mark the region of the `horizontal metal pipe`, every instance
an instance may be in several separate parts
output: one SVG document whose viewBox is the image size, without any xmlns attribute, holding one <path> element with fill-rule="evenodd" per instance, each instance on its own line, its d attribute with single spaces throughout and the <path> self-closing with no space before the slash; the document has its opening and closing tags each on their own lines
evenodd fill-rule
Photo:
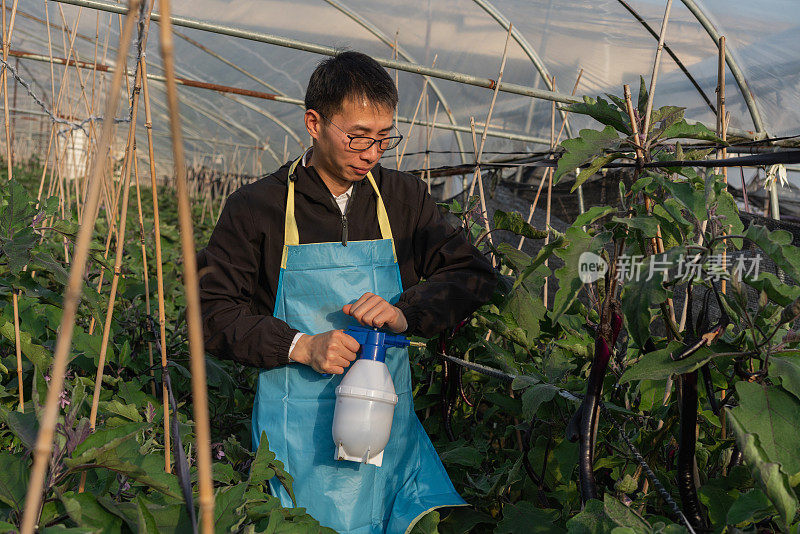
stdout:
<svg viewBox="0 0 800 534">
<path fill-rule="evenodd" d="M 176 82 L 181 85 L 220 92 L 234 94 L 296 105 L 301 107 L 305 105 L 303 100 L 270 93 L 266 93 L 183 78 L 176 78 Z M 492 137 L 538 144 L 549 144 L 549 140 L 539 137 L 490 129 L 487 134 Z M 418 126 L 431 126 L 435 128 L 460 132 L 471 133 L 471 129 L 464 126 L 442 123 L 433 123 L 422 121 L 414 121 Z M 52 60 L 48 56 L 11 49 L 8 54 L 15 57 L 48 63 Z M 94 64 L 89 62 L 70 59 L 69 64 L 88 69 L 94 68 Z M 147 78 L 162 83 L 166 81 L 164 77 L 153 73 L 147 73 Z M 97 71 L 110 71 L 112 67 L 97 63 Z M 66 58 L 53 57 L 52 62 L 58 64 L 66 64 Z M 405 123 L 412 123 L 410 118 L 399 116 L 397 121 Z M 133 71 L 128 71 L 129 76 L 133 76 Z"/>
<path fill-rule="evenodd" d="M 221 34 L 323 55 L 333 56 L 338 53 L 335 48 L 250 30 L 206 22 L 186 17 L 172 16 L 171 21 L 173 25 Z M 379 58 L 375 58 L 378 63 L 385 67 L 494 90 L 497 84 L 496 80 L 443 69 L 434 68 L 403 61 Z M 499 91 L 564 103 L 573 103 L 582 102 L 581 98 L 555 92 L 536 89 L 520 85 L 503 82 L 499 86 Z M 111 3 L 100 0 L 55 0 L 56 2 L 90 8 L 115 13 L 125 13 L 124 5 Z M 153 12 L 151 19 L 157 22 L 161 19 L 160 13 Z"/>
</svg>

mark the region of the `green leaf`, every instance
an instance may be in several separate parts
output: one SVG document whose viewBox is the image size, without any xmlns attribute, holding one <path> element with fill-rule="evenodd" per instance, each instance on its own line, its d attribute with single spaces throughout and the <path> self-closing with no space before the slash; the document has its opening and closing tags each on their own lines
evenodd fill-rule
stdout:
<svg viewBox="0 0 800 534">
<path fill-rule="evenodd" d="M 757 225 L 751 225 L 746 230 L 744 234 L 746 238 L 754 242 L 776 265 L 782 269 L 795 281 L 800 281 L 800 249 L 791 245 L 792 239 L 792 235 L 788 232 L 781 230 L 770 232 L 766 227 Z"/>
<path fill-rule="evenodd" d="M 594 99 L 588 96 L 583 97 L 584 102 L 572 104 L 565 108 L 571 112 L 590 116 L 605 126 L 609 126 L 627 135 L 631 134 L 630 122 L 627 114 L 620 110 L 620 108 L 613 106 L 607 101 L 601 97 Z"/>
<path fill-rule="evenodd" d="M 494 530 L 494 534 L 541 533 L 553 533 L 553 534 L 565 532 L 563 528 L 560 527 L 555 523 L 559 516 L 559 512 L 551 509 L 542 509 L 535 504 L 529 501 L 520 501 L 515 504 L 508 504 L 503 507 L 503 518 Z"/>
<path fill-rule="evenodd" d="M 141 494 L 136 496 L 138 527 L 138 532 L 141 534 L 158 534 L 159 532 L 155 518 L 148 508 Z"/>
<path fill-rule="evenodd" d="M 543 239 L 547 236 L 547 232 L 539 230 L 535 228 L 525 221 L 521 214 L 517 212 L 513 212 L 507 213 L 500 210 L 496 210 L 493 215 L 494 229 L 504 230 L 512 232 L 518 235 L 533 239 Z"/>
<path fill-rule="evenodd" d="M 604 166 L 613 161 L 626 155 L 624 153 L 616 152 L 594 158 L 589 165 L 581 170 L 577 176 L 575 182 L 569 192 L 572 193 L 587 180 L 600 170 Z"/>
<path fill-rule="evenodd" d="M 752 477 L 758 481 L 762 488 L 781 516 L 783 527 L 788 530 L 788 526 L 796 514 L 798 507 L 798 500 L 789 483 L 788 476 L 781 472 L 780 465 L 769 458 L 761 446 L 757 435 L 748 431 L 746 426 L 751 422 L 745 418 L 741 419 L 739 412 L 734 409 L 726 408 L 728 419 L 735 434 L 737 443 L 744 456 L 745 464 L 750 468 Z"/>
<path fill-rule="evenodd" d="M 774 509 L 771 503 L 767 497 L 761 490 L 756 488 L 739 496 L 730 507 L 727 516 L 727 523 L 731 525 L 740 526 L 744 526 L 748 523 L 761 521 L 774 513 Z"/>
<path fill-rule="evenodd" d="M 76 448 L 72 455 L 72 459 L 76 464 L 87 463 L 106 452 L 114 449 L 127 440 L 132 437 L 149 425 L 146 423 L 130 423 L 114 428 L 103 428 L 94 432 Z"/>
<path fill-rule="evenodd" d="M 618 500 L 608 493 L 604 494 L 604 509 L 606 514 L 613 522 L 622 527 L 630 528 L 633 533 L 638 534 L 649 534 L 651 531 L 650 525 L 630 508 L 625 506 Z"/>
<path fill-rule="evenodd" d="M 274 453 L 270 450 L 266 432 L 262 431 L 258 449 L 254 460 L 251 466 L 250 475 L 248 481 L 248 485 L 265 483 L 274 476 L 277 476 L 279 480 L 286 490 L 295 505 L 296 503 L 293 488 L 293 479 L 290 474 L 285 471 L 283 463 L 277 459 Z"/>
<path fill-rule="evenodd" d="M 471 532 L 477 532 L 480 531 L 474 527 L 482 523 L 487 530 L 488 528 L 487 524 L 494 524 L 495 520 L 491 516 L 468 507 L 454 507 L 450 513 L 439 525 L 439 529 L 442 534 L 467 534 Z"/>
<path fill-rule="evenodd" d="M 719 355 L 720 353 L 713 352 L 707 347 L 701 348 L 693 354 L 681 360 L 676 361 L 672 359 L 672 355 L 678 356 L 685 347 L 680 342 L 672 341 L 666 348 L 647 353 L 636 363 L 627 369 L 620 379 L 620 384 L 638 380 L 663 380 L 672 375 L 684 374 L 698 369 Z"/>
<path fill-rule="evenodd" d="M 410 534 L 439 534 L 438 526 L 440 522 L 440 516 L 437 511 L 433 510 L 422 516 L 417 522 L 413 524 L 413 528 L 411 529 Z"/>
<path fill-rule="evenodd" d="M 663 284 L 668 274 L 661 270 L 661 266 L 673 266 L 677 264 L 677 259 L 685 250 L 677 247 L 669 250 L 664 255 L 648 256 L 640 264 L 638 259 L 634 256 L 629 256 L 624 264 L 618 264 L 617 275 L 624 283 L 621 299 L 623 312 L 627 323 L 627 331 L 639 347 L 643 347 L 650 336 L 650 324 L 652 320 L 651 308 L 655 308 L 667 299 L 668 294 Z"/>
<path fill-rule="evenodd" d="M 244 514 L 238 514 L 237 510 L 244 505 L 244 495 L 248 485 L 246 484 L 239 484 L 234 486 L 220 489 L 215 497 L 214 508 L 215 530 L 223 532 L 230 532 L 236 527 L 245 519 Z"/>
<path fill-rule="evenodd" d="M 593 223 L 597 220 L 611 213 L 617 212 L 615 208 L 610 206 L 593 206 L 583 213 L 578 215 L 571 226 L 576 227 L 581 227 L 589 225 Z"/>
<path fill-rule="evenodd" d="M 28 467 L 28 461 L 21 457 L 17 457 L 8 452 L 0 451 L 0 500 L 15 510 L 22 511 L 24 504 L 28 483 L 29 476 Z"/>
<path fill-rule="evenodd" d="M 659 135 L 659 139 L 692 139 L 708 141 L 719 144 L 727 144 L 712 131 L 704 125 L 700 123 L 696 123 L 690 124 L 684 119 L 668 127 Z"/>
<path fill-rule="evenodd" d="M 637 100 L 637 104 L 636 108 L 643 122 L 646 110 L 649 92 L 643 76 L 640 75 L 640 86 Z"/>
<path fill-rule="evenodd" d="M 707 219 L 707 206 L 704 191 L 701 189 L 696 190 L 690 182 L 678 182 L 670 180 L 660 175 L 653 178 L 658 183 L 669 191 L 675 199 L 693 214 L 700 221 Z"/>
<path fill-rule="evenodd" d="M 579 137 L 563 141 L 562 145 L 565 150 L 564 154 L 559 158 L 557 168 L 554 175 L 553 183 L 556 184 L 564 174 L 574 171 L 583 165 L 602 155 L 605 150 L 617 148 L 622 141 L 617 132 L 612 126 L 607 126 L 603 131 L 599 131 L 587 129 L 581 130 Z"/>
<path fill-rule="evenodd" d="M 558 289 L 555 295 L 551 314 L 553 323 L 557 322 L 560 316 L 571 306 L 584 284 L 580 276 L 580 256 L 585 252 L 598 252 L 602 246 L 602 242 L 594 238 L 579 228 L 571 227 L 565 232 L 567 244 L 565 248 L 557 251 L 556 255 L 564 261 L 564 265 L 555 271 L 558 281 Z"/>
<path fill-rule="evenodd" d="M 474 447 L 466 445 L 440 453 L 441 460 L 446 464 L 451 464 L 469 467 L 477 467 L 481 465 L 484 459 L 483 455 Z"/>
<path fill-rule="evenodd" d="M 762 384 L 741 381 L 735 383 L 740 405 L 732 410 L 743 424 L 746 431 L 757 436 L 761 447 L 769 460 L 779 462 L 781 466 L 781 471 L 791 478 L 800 473 L 800 427 L 797 423 L 797 417 L 800 412 L 800 401 L 779 388 Z"/>
<path fill-rule="evenodd" d="M 129 420 L 137 422 L 142 422 L 142 415 L 138 412 L 137 407 L 131 404 L 125 404 L 116 398 L 110 401 L 101 401 L 98 406 L 101 413 L 110 413 L 119 415 Z"/>
<path fill-rule="evenodd" d="M 779 378 L 784 389 L 793 394 L 800 401 L 800 350 L 794 354 L 774 355 L 770 360 L 770 377 L 775 377 Z"/>
<path fill-rule="evenodd" d="M 540 406 L 544 403 L 552 401 L 558 392 L 558 387 L 545 383 L 539 383 L 531 386 L 526 389 L 522 396 L 522 407 L 524 416 L 529 420 L 535 416 Z"/>
<path fill-rule="evenodd" d="M 540 321 L 544 318 L 547 311 L 541 299 L 530 294 L 525 286 L 519 286 L 512 289 L 507 299 L 506 305 L 502 311 L 502 315 L 506 318 L 508 323 L 515 324 L 524 331 L 528 342 L 527 346 L 534 346 L 538 339 L 540 331 Z"/>
<path fill-rule="evenodd" d="M 71 491 L 63 494 L 60 499 L 71 519 L 80 526 L 96 529 L 100 529 L 102 532 L 112 534 L 121 532 L 122 520 L 104 508 L 91 493 L 75 493 Z"/>
<path fill-rule="evenodd" d="M 33 450 L 35 444 L 38 431 L 38 422 L 33 403 L 29 401 L 25 404 L 26 413 L 8 410 L 4 407 L 0 407 L 0 417 L 9 428 L 20 440 L 25 448 L 29 451 Z"/>
<path fill-rule="evenodd" d="M 48 369 L 52 361 L 52 357 L 48 350 L 33 341 L 32 335 L 28 332 L 20 330 L 20 341 L 21 351 L 38 369 Z M 15 344 L 15 335 L 13 323 L 9 321 L 4 322 L 0 319 L 4 323 L 0 325 L 0 333 L 5 337 L 13 344 Z"/>
<path fill-rule="evenodd" d="M 566 525 L 568 530 L 568 534 L 609 534 L 615 528 L 615 523 L 610 520 L 605 513 L 604 503 L 595 499 L 591 499 L 586 504 L 581 512 L 567 521 Z"/>
</svg>

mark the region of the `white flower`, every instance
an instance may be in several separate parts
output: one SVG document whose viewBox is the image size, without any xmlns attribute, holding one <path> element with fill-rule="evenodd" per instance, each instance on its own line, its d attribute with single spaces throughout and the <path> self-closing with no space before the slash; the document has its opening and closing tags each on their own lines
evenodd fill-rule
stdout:
<svg viewBox="0 0 800 534">
<path fill-rule="evenodd" d="M 767 174 L 765 179 L 764 184 L 765 189 L 768 189 L 779 180 L 782 187 L 788 185 L 788 181 L 786 177 L 786 169 L 785 165 L 781 164 L 775 164 L 770 166 L 767 170 Z"/>
</svg>

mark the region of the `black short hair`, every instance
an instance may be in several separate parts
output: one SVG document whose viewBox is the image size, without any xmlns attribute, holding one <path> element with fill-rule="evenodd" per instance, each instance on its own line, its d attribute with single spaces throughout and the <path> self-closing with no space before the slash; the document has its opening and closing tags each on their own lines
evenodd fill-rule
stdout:
<svg viewBox="0 0 800 534">
<path fill-rule="evenodd" d="M 317 111 L 328 118 L 341 110 L 343 102 L 348 98 L 364 98 L 375 106 L 384 106 L 393 110 L 397 107 L 398 99 L 397 89 L 392 79 L 384 68 L 368 55 L 354 51 L 343 51 L 320 62 L 310 77 L 305 96 L 305 108 Z"/>
</svg>

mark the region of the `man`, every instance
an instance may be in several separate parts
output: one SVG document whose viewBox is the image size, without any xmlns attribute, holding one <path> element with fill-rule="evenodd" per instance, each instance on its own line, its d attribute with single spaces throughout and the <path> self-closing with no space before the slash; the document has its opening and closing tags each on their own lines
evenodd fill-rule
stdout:
<svg viewBox="0 0 800 534">
<path fill-rule="evenodd" d="M 426 512 L 438 507 L 463 505 L 414 411 L 407 350 L 391 349 L 386 358 L 399 400 L 381 466 L 336 460 L 332 431 L 335 389 L 360 346 L 341 330 L 357 324 L 428 338 L 461 320 L 489 299 L 496 282 L 491 264 L 464 238 L 463 231 L 447 225 L 422 183 L 413 176 L 379 166 L 378 159 L 401 140 L 393 122 L 398 93 L 388 73 L 370 57 L 356 52 L 345 52 L 321 62 L 312 75 L 306 93 L 305 125 L 314 142 L 309 152 L 270 175 L 231 194 L 199 263 L 209 272 L 200 283 L 207 350 L 218 356 L 261 368 L 253 414 L 253 449 L 264 431 L 271 449 L 293 477 L 296 501 L 324 525 L 348 533 L 406 532 Z M 285 506 L 293 506 L 290 497 L 274 478 L 269 485 Z"/>
</svg>

